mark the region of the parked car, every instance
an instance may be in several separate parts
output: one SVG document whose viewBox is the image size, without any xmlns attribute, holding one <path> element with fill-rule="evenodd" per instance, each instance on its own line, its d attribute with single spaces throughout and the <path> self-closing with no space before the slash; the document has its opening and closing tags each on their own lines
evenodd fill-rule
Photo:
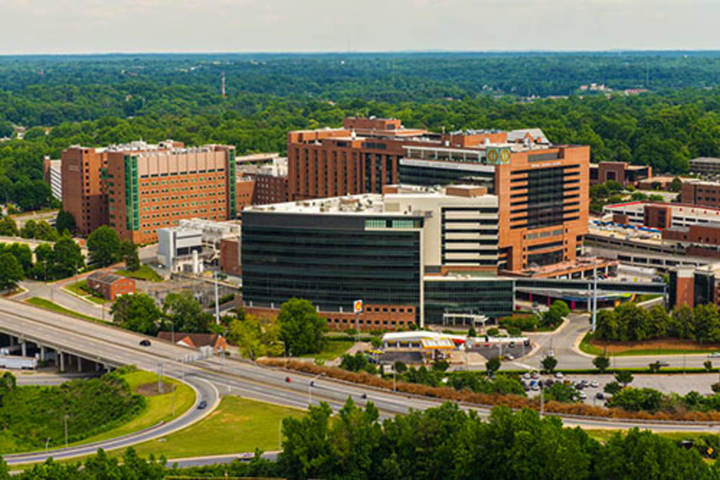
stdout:
<svg viewBox="0 0 720 480">
<path fill-rule="evenodd" d="M 531 376 L 529 372 L 525 372 L 522 377 L 527 380 L 531 378 Z"/>
<path fill-rule="evenodd" d="M 555 374 L 555 378 L 559 379 L 563 379 L 563 374 L 560 372 L 556 372 Z"/>
<path fill-rule="evenodd" d="M 516 345 L 514 341 L 510 341 L 512 342 L 509 342 L 509 348 L 514 348 Z"/>
<path fill-rule="evenodd" d="M 531 374 L 532 378 L 535 379 L 539 378 L 539 373 L 537 371 L 533 371 Z"/>
<path fill-rule="evenodd" d="M 547 357 L 554 357 L 554 351 L 553 349 L 549 349 L 546 354 Z"/>
<path fill-rule="evenodd" d="M 593 388 L 597 388 L 599 387 L 599 383 L 596 381 L 592 381 L 591 380 L 590 385 Z"/>
<path fill-rule="evenodd" d="M 579 394 L 579 398 L 583 400 L 584 400 L 588 397 L 587 396 L 584 391 L 583 393 L 582 390 Z"/>
<path fill-rule="evenodd" d="M 596 399 L 599 400 L 604 400 L 605 398 L 605 394 L 604 396 L 603 392 L 597 392 L 595 396 Z"/>
</svg>

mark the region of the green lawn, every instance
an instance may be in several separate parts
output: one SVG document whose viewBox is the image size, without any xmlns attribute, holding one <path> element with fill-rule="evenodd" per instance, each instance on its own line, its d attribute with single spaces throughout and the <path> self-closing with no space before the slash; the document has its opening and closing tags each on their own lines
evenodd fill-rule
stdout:
<svg viewBox="0 0 720 480">
<path fill-rule="evenodd" d="M 99 293 L 93 292 L 87 286 L 87 280 L 83 280 L 72 284 L 65 287 L 64 288 L 77 295 L 85 299 L 98 304 L 104 304 L 109 301 L 102 297 Z"/>
<path fill-rule="evenodd" d="M 129 271 L 121 269 L 116 271 L 117 274 L 131 278 L 153 282 L 162 282 L 163 280 L 161 276 L 159 275 L 147 265 L 142 265 L 139 270 L 135 271 Z"/>
<path fill-rule="evenodd" d="M 25 302 L 34 306 L 55 312 L 75 317 L 81 319 L 101 323 L 110 324 L 113 322 L 109 322 L 68 309 L 49 300 L 38 297 L 32 297 L 25 300 Z"/>
<path fill-rule="evenodd" d="M 163 455 L 170 459 L 206 455 L 215 455 L 254 451 L 257 447 L 265 451 L 279 450 L 279 430 L 282 419 L 291 416 L 299 417 L 303 415 L 303 411 L 233 396 L 225 396 L 215 411 L 203 420 L 187 428 L 164 437 L 134 446 L 139 455 L 146 456 L 152 453 L 156 456 Z"/>
<path fill-rule="evenodd" d="M 99 435 L 83 440 L 82 444 L 96 442 L 122 436 L 154 426 L 160 422 L 166 423 L 182 415 L 190 409 L 195 404 L 195 391 L 187 385 L 173 379 L 163 377 L 163 382 L 175 385 L 175 412 L 173 416 L 173 391 L 159 395 L 147 397 L 147 408 L 138 416 L 126 423 Z M 142 385 L 157 382 L 157 373 L 138 370 L 123 376 L 130 386 L 133 392 L 137 393 L 137 388 Z"/>
<path fill-rule="evenodd" d="M 350 348 L 354 345 L 354 341 L 341 341 L 327 341 L 326 346 L 319 354 L 310 354 L 302 355 L 303 358 L 313 358 L 324 361 L 332 360 L 342 355 Z"/>
<path fill-rule="evenodd" d="M 617 357 L 640 356 L 678 355 L 689 354 L 708 354 L 716 351 L 717 349 L 707 348 L 709 349 L 686 349 L 678 348 L 670 349 L 649 348 L 647 349 L 643 349 L 631 350 L 623 352 L 610 354 L 610 356 Z M 579 347 L 582 352 L 592 355 L 598 356 L 603 355 L 604 351 L 603 348 L 590 344 L 590 332 L 583 339 Z"/>
</svg>

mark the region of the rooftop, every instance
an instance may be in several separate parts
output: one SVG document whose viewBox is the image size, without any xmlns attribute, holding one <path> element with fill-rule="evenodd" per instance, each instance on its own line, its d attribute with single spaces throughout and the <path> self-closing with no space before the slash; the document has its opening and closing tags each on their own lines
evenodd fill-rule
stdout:
<svg viewBox="0 0 720 480">
<path fill-rule="evenodd" d="M 386 187 L 386 194 L 363 194 L 274 204 L 247 208 L 244 212 L 265 212 L 288 213 L 317 214 L 321 213 L 351 215 L 355 214 L 385 216 L 389 215 L 413 217 L 426 216 L 420 207 L 412 207 L 401 210 L 398 204 L 392 201 L 402 199 L 413 200 L 442 199 L 460 198 L 472 201 L 471 199 L 484 199 L 483 203 L 497 204 L 497 196 L 486 194 L 485 188 L 474 185 L 455 185 L 447 187 L 393 186 Z"/>
<path fill-rule="evenodd" d="M 694 163 L 709 163 L 720 164 L 720 158 L 712 157 L 699 157 L 690 160 L 691 164 Z"/>
</svg>

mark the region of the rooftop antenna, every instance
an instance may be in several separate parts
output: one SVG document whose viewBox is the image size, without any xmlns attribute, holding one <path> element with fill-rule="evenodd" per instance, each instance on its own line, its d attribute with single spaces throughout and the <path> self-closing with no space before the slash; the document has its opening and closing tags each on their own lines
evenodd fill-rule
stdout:
<svg viewBox="0 0 720 480">
<path fill-rule="evenodd" d="M 226 84 L 225 71 L 223 70 L 221 74 L 221 90 L 222 98 L 225 99 L 226 97 Z"/>
</svg>

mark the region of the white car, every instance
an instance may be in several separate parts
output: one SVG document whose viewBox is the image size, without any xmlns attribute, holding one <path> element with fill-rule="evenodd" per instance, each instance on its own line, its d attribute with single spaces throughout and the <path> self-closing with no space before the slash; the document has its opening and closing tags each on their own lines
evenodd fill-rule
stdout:
<svg viewBox="0 0 720 480">
<path fill-rule="evenodd" d="M 556 372 L 555 374 L 555 378 L 559 379 L 563 379 L 563 374 L 560 372 Z"/>
<path fill-rule="evenodd" d="M 554 352 L 551 348 L 549 351 L 548 349 L 546 356 L 549 357 L 554 357 Z"/>
<path fill-rule="evenodd" d="M 591 380 L 590 385 L 593 388 L 597 388 L 599 387 L 599 383 L 596 381 L 592 381 Z"/>
<path fill-rule="evenodd" d="M 581 391 L 580 393 L 579 391 L 579 398 L 583 400 L 585 400 L 587 397 L 586 393 Z"/>
<path fill-rule="evenodd" d="M 708 354 L 707 358 L 720 358 L 720 352 L 715 352 Z"/>
</svg>

